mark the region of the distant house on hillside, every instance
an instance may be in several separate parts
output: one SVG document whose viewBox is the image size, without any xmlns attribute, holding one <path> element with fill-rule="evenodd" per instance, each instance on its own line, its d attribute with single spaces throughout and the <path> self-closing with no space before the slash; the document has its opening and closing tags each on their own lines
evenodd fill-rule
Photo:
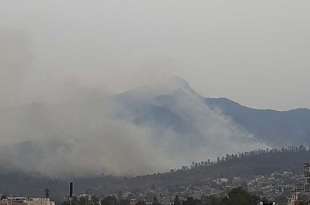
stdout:
<svg viewBox="0 0 310 205">
<path fill-rule="evenodd" d="M 305 181 L 303 185 L 301 186 L 296 186 L 295 192 L 294 193 L 290 199 L 288 205 L 310 205 L 310 163 L 304 163 L 304 175 Z"/>
</svg>

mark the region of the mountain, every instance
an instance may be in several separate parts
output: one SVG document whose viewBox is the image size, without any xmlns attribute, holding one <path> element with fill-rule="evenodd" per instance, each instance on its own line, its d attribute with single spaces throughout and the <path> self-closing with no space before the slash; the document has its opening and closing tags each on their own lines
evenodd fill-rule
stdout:
<svg viewBox="0 0 310 205">
<path fill-rule="evenodd" d="M 131 90 L 115 96 L 113 104 L 117 105 L 115 110 L 116 118 L 128 121 L 140 127 L 151 129 L 155 141 L 161 141 L 169 150 L 169 156 L 177 156 L 186 160 L 182 163 L 188 163 L 194 159 L 201 160 L 208 158 L 214 159 L 227 153 L 234 153 L 264 148 L 268 147 L 263 142 L 258 140 L 250 133 L 241 127 L 227 116 L 215 110 L 213 110 L 205 103 L 205 99 L 194 91 L 185 80 L 177 78 L 164 83 L 164 86 L 152 85 Z M 182 155 L 179 151 L 182 150 Z"/>
<path fill-rule="evenodd" d="M 194 132 L 196 136 L 195 120 L 185 113 L 193 113 L 193 108 L 197 111 L 194 118 L 198 116 L 202 126 L 208 127 L 210 123 L 209 117 L 216 114 L 230 120 L 230 124 L 238 128 L 240 132 L 245 133 L 254 137 L 259 142 L 272 147 L 280 147 L 290 145 L 310 145 L 310 109 L 297 109 L 286 111 L 265 110 L 246 107 L 226 98 L 206 98 L 196 93 L 184 80 L 178 78 L 173 80 L 172 86 L 166 85 L 165 89 L 156 89 L 152 87 L 145 87 L 129 91 L 121 94 L 117 97 L 117 101 L 125 111 L 121 112 L 120 117 L 128 119 L 139 125 L 162 128 L 166 129 L 169 128 L 182 135 L 190 135 Z M 206 104 L 204 106 L 198 101 L 202 101 Z M 179 104 L 183 104 L 180 109 Z M 229 139 L 234 141 L 234 138 Z"/>
<path fill-rule="evenodd" d="M 299 109 L 282 112 L 270 110 L 262 110 L 246 107 L 225 98 L 205 98 L 194 91 L 186 81 L 177 78 L 159 85 L 145 86 L 112 96 L 103 96 L 97 93 L 93 94 L 78 92 L 78 96 L 57 104 L 41 103 L 34 103 L 21 106 L 0 109 L 0 132 L 1 136 L 0 147 L 0 179 L 3 183 L 0 187 L 0 193 L 35 194 L 48 187 L 60 200 L 66 190 L 67 182 L 73 178 L 79 183 L 78 191 L 83 191 L 94 188 L 99 192 L 121 190 L 125 187 L 136 189 L 154 184 L 160 184 L 167 186 L 183 183 L 199 182 L 208 177 L 218 177 L 218 174 L 233 175 L 243 172 L 243 176 L 269 173 L 278 170 L 293 170 L 297 167 L 302 167 L 302 163 L 309 160 L 309 150 L 302 149 L 297 152 L 270 152 L 257 155 L 252 155 L 242 160 L 233 159 L 212 167 L 200 167 L 192 170 L 130 178 L 110 177 L 106 175 L 141 175 L 159 172 L 164 172 L 172 168 L 181 167 L 189 164 L 193 161 L 205 161 L 230 154 L 286 145 L 310 145 L 309 133 L 310 111 L 306 109 Z"/>
<path fill-rule="evenodd" d="M 211 109 L 218 109 L 222 111 L 225 115 L 229 116 L 237 123 L 249 132 L 253 134 L 257 138 L 272 146 L 277 147 L 288 145 L 302 145 L 300 144 L 310 145 L 310 109 L 297 109 L 286 111 L 265 110 L 255 109 L 243 106 L 226 98 L 205 98 L 205 101 Z"/>
<path fill-rule="evenodd" d="M 123 175 L 140 175 L 167 170 L 189 164 L 193 161 L 204 161 L 208 159 L 214 160 L 227 154 L 246 152 L 254 150 L 278 147 L 285 145 L 310 145 L 309 130 L 310 115 L 308 109 L 300 109 L 284 112 L 268 110 L 259 110 L 246 107 L 225 98 L 205 98 L 194 91 L 185 80 L 174 78 L 158 84 L 153 84 L 130 90 L 121 94 L 110 96 L 106 96 L 92 90 L 78 90 L 72 94 L 73 98 L 66 98 L 64 102 L 52 103 L 41 102 L 6 108 L 0 107 L 0 164 L 7 169 L 20 170 L 29 173 L 37 173 L 49 176 L 86 176 L 102 174 Z"/>
</svg>

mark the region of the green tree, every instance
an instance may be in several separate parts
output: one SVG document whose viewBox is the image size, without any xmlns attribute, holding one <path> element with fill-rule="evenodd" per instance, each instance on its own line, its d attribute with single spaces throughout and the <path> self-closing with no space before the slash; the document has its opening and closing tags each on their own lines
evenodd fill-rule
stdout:
<svg viewBox="0 0 310 205">
<path fill-rule="evenodd" d="M 241 188 L 235 188 L 230 191 L 227 196 L 223 199 L 222 204 L 225 205 L 255 205 L 258 203 L 259 199 L 258 197 L 252 195 L 246 191 Z"/>
<path fill-rule="evenodd" d="M 176 195 L 174 201 L 174 205 L 181 205 L 181 201 L 179 199 L 178 195 Z"/>
</svg>

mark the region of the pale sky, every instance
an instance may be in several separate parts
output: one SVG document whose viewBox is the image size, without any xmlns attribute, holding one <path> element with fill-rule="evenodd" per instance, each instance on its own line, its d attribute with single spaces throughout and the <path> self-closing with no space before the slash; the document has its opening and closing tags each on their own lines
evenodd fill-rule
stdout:
<svg viewBox="0 0 310 205">
<path fill-rule="evenodd" d="M 60 90 L 69 81 L 77 81 L 81 84 L 89 86 L 99 86 L 113 92 L 120 92 L 161 78 L 166 75 L 177 75 L 188 81 L 196 91 L 205 96 L 216 97 L 228 97 L 242 104 L 254 107 L 284 110 L 299 107 L 310 107 L 310 2 L 306 0 L 262 0 L 258 1 L 244 0 L 99 0 L 0 0 L 0 60 L 7 61 L 0 69 L 1 87 L 11 87 L 25 91 L 31 90 L 32 95 L 40 95 L 41 91 L 52 92 L 56 86 Z M 26 81 L 19 88 L 15 88 L 22 80 Z M 3 88 L 1 92 L 6 96 L 8 92 Z M 18 70 L 13 72 L 8 72 L 8 68 Z"/>
</svg>

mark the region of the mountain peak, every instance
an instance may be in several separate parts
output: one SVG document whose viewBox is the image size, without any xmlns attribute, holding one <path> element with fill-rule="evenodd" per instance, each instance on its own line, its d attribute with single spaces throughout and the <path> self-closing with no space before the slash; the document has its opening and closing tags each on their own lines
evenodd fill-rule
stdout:
<svg viewBox="0 0 310 205">
<path fill-rule="evenodd" d="M 170 77 L 172 78 L 168 79 L 170 84 L 172 85 L 170 86 L 177 88 L 188 89 L 192 90 L 188 82 L 182 78 L 181 78 L 177 76 L 173 76 L 175 77 Z"/>
<path fill-rule="evenodd" d="M 149 83 L 145 85 L 118 95 L 122 97 L 123 99 L 125 96 L 126 101 L 147 101 L 152 99 L 157 96 L 171 94 L 177 91 L 181 91 L 186 93 L 195 94 L 195 91 L 192 89 L 187 81 L 179 77 L 175 76 L 171 76 L 167 77 L 163 77 L 161 80 L 156 80 L 156 82 L 149 82 Z"/>
<path fill-rule="evenodd" d="M 168 76 L 170 77 L 165 77 L 156 82 L 152 82 L 145 86 L 145 88 L 158 91 L 159 92 L 168 93 L 172 91 L 180 90 L 184 90 L 188 91 L 193 92 L 193 90 L 190 86 L 188 82 L 182 78 L 181 78 L 177 76 Z"/>
</svg>

